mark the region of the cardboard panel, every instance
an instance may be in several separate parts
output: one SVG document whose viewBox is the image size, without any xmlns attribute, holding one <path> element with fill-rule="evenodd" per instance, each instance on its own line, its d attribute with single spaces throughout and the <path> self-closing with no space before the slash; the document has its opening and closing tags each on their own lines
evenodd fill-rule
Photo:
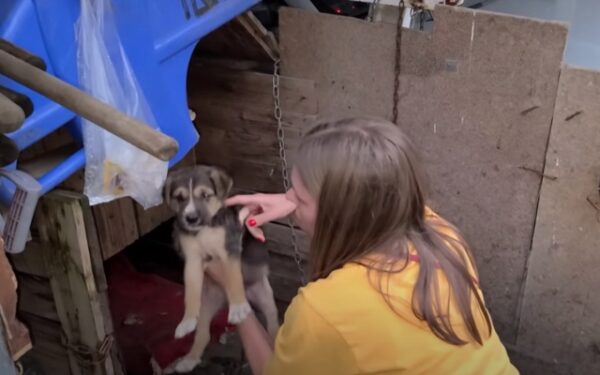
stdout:
<svg viewBox="0 0 600 375">
<path fill-rule="evenodd" d="M 546 163 L 545 174 L 557 178 L 543 180 L 524 298 L 518 341 L 519 347 L 560 365 L 567 365 L 574 374 L 600 374 L 600 300 L 597 293 L 600 288 L 600 213 L 600 73 L 565 67 L 562 72 Z"/>
<path fill-rule="evenodd" d="M 532 236 L 541 177 L 543 164 L 567 30 L 565 25 L 455 8 L 437 7 L 433 35 L 405 29 L 402 33 L 399 100 L 400 124 L 420 150 L 429 176 L 432 206 L 461 229 L 473 249 L 479 267 L 488 305 L 492 311 L 496 327 L 505 340 L 514 343 L 521 290 Z M 389 24 L 368 22 L 283 8 L 280 13 L 280 34 L 283 72 L 289 76 L 315 80 L 320 116 L 374 115 L 390 119 L 392 112 L 396 26 Z"/>
<path fill-rule="evenodd" d="M 562 24 L 440 7 L 436 12 L 433 38 L 438 74 L 431 79 L 434 89 L 434 101 L 431 105 L 433 123 L 407 130 L 418 142 L 423 151 L 431 181 L 431 189 L 435 207 L 463 231 L 473 250 L 479 267 L 488 305 L 492 311 L 496 328 L 506 341 L 515 342 L 520 299 L 531 242 L 543 167 L 567 30 Z"/>
</svg>

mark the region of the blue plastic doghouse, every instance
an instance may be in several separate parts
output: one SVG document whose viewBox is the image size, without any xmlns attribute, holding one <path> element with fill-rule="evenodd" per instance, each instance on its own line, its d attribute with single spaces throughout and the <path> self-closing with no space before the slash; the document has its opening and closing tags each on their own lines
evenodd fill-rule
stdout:
<svg viewBox="0 0 600 375">
<path fill-rule="evenodd" d="M 170 166 L 178 162 L 197 142 L 199 137 L 189 117 L 186 94 L 186 82 L 189 60 L 198 40 L 256 4 L 259 0 L 113 0 L 112 3 L 121 41 L 161 131 L 177 140 L 179 144 L 179 151 L 171 161 Z M 78 87 L 76 60 L 75 23 L 79 16 L 80 0 L 0 0 L 0 37 L 42 58 L 46 63 L 48 72 Z M 19 130 L 9 135 L 17 144 L 21 151 L 63 126 L 67 126 L 69 131 L 76 140 L 82 141 L 80 118 L 61 106 L 1 75 L 0 84 L 28 96 L 34 104 L 34 111 Z M 44 175 L 39 178 L 43 193 L 48 192 L 85 165 L 85 151 L 80 149 Z"/>
</svg>

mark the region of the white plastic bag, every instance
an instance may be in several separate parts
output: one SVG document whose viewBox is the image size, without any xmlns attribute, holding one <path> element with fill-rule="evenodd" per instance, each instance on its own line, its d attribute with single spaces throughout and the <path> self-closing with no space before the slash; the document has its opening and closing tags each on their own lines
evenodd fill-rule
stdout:
<svg viewBox="0 0 600 375">
<path fill-rule="evenodd" d="M 81 0 L 81 14 L 76 26 L 78 79 L 83 89 L 96 98 L 112 106 L 126 114 L 157 129 L 157 125 L 123 49 L 115 23 L 111 0 Z M 82 118 L 83 136 L 86 158 L 84 193 L 88 196 L 91 205 L 107 202 L 121 197 L 130 196 L 147 209 L 162 202 L 161 190 L 167 176 L 168 164 L 156 158 L 90 122 Z"/>
</svg>

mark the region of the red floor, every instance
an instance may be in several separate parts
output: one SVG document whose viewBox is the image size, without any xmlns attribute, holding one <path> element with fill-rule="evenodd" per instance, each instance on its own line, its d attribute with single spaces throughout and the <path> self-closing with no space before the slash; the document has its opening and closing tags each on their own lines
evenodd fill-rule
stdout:
<svg viewBox="0 0 600 375">
<path fill-rule="evenodd" d="M 116 339 L 122 355 L 127 372 L 131 375 L 144 375 L 153 373 L 150 361 L 152 356 L 163 369 L 178 358 L 186 354 L 192 343 L 193 333 L 179 340 L 174 339 L 175 328 L 183 315 L 183 286 L 153 274 L 139 273 L 125 256 L 121 254 L 114 257 L 106 263 L 105 268 L 108 281 L 108 289 Z M 217 338 L 227 329 L 225 311 L 214 320 L 211 329 L 213 339 Z"/>
</svg>

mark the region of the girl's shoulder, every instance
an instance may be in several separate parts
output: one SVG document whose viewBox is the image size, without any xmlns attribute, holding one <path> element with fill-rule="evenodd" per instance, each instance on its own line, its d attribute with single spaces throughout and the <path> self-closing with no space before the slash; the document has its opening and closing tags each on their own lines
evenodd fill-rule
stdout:
<svg viewBox="0 0 600 375">
<path fill-rule="evenodd" d="M 299 290 L 299 295 L 324 319 L 334 326 L 343 326 L 348 324 L 352 321 L 356 322 L 364 320 L 370 324 L 381 321 L 384 316 L 396 319 L 401 316 L 406 323 L 421 325 L 412 312 L 411 298 L 419 266 L 413 262 L 409 262 L 404 271 L 394 276 L 390 291 L 394 297 L 394 309 L 397 313 L 391 314 L 390 307 L 378 290 L 378 283 L 380 279 L 376 271 L 370 270 L 364 265 L 357 263 L 348 263 L 343 267 L 333 272 L 326 278 L 312 282 Z"/>
</svg>

